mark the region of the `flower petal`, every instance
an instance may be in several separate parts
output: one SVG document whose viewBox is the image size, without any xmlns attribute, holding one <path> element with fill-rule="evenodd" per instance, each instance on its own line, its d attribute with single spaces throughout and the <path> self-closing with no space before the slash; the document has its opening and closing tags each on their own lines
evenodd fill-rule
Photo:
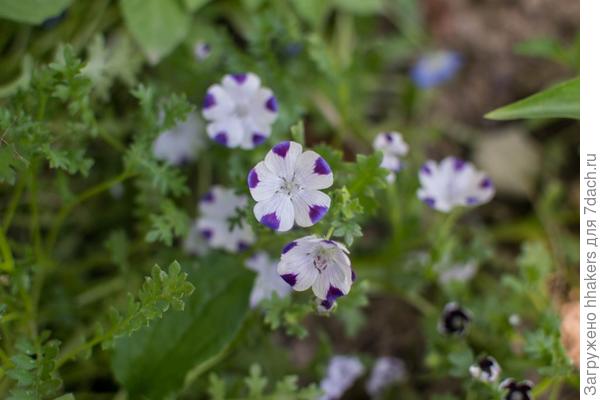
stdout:
<svg viewBox="0 0 600 400">
<path fill-rule="evenodd" d="M 275 174 L 283 178 L 290 179 L 293 177 L 295 169 L 296 162 L 302 151 L 302 146 L 295 142 L 285 141 L 276 145 L 270 150 L 265 158 L 265 165 Z"/>
<path fill-rule="evenodd" d="M 233 99 L 224 89 L 221 85 L 216 85 L 216 84 L 209 87 L 209 88 L 203 102 L 203 116 L 209 120 L 217 120 L 227 118 L 232 114 L 235 108 L 235 103 Z"/>
<path fill-rule="evenodd" d="M 244 149 L 252 149 L 262 144 L 270 137 L 271 133 L 271 128 L 269 124 L 261 124 L 256 122 L 250 115 L 242 120 L 244 131 L 243 138 L 240 147 Z"/>
<path fill-rule="evenodd" d="M 248 186 L 252 196 L 255 201 L 263 201 L 268 199 L 275 195 L 277 191 L 282 185 L 282 180 L 268 169 L 263 161 L 261 161 L 248 173 Z"/>
<path fill-rule="evenodd" d="M 317 269 L 313 265 L 311 256 L 305 256 L 294 262 L 287 262 L 283 261 L 278 264 L 277 272 L 295 291 L 302 291 L 307 289 L 313 285 L 319 274 Z"/>
<path fill-rule="evenodd" d="M 329 196 L 317 190 L 305 190 L 298 193 L 296 196 L 292 197 L 292 201 L 294 208 L 295 218 L 296 224 L 302 227 L 308 227 L 313 225 L 319 221 L 325 216 L 329 209 L 331 201 Z"/>
<path fill-rule="evenodd" d="M 257 220 L 262 224 L 274 230 L 281 231 L 281 232 L 290 230 L 292 228 L 294 221 L 294 209 L 291 201 L 288 196 L 281 194 L 275 194 L 275 195 L 267 199 L 257 203 L 254 208 L 254 214 Z"/>
<path fill-rule="evenodd" d="M 220 144 L 231 148 L 239 146 L 243 138 L 243 127 L 238 118 L 230 118 L 229 119 L 219 120 L 209 124 L 207 127 L 207 133 L 211 139 Z"/>
<path fill-rule="evenodd" d="M 222 83 L 224 89 L 233 99 L 240 100 L 252 99 L 260 87 L 260 79 L 255 73 L 237 73 L 235 74 L 228 74 L 223 78 Z"/>
<path fill-rule="evenodd" d="M 317 153 L 309 150 L 301 154 L 296 161 L 295 171 L 298 182 L 306 189 L 324 189 L 330 187 L 333 183 L 333 175 L 331 169 L 326 161 Z"/>
<path fill-rule="evenodd" d="M 250 114 L 256 123 L 264 125 L 271 125 L 277 117 L 278 111 L 278 107 L 276 99 L 271 90 L 264 88 L 260 88 L 254 95 L 249 105 L 250 109 Z"/>
<path fill-rule="evenodd" d="M 320 274 L 313 285 L 313 293 L 320 299 L 333 301 L 338 297 L 345 295 L 349 292 L 352 283 L 351 278 L 342 268 L 335 263 L 330 263 Z"/>
</svg>

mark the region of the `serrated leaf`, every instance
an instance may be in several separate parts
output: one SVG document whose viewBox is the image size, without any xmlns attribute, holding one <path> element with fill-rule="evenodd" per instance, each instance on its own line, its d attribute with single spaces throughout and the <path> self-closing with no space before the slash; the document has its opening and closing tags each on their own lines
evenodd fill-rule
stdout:
<svg viewBox="0 0 600 400">
<path fill-rule="evenodd" d="M 191 20 L 178 1 L 174 0 L 121 0 L 120 3 L 126 26 L 143 49 L 148 58 L 152 63 L 156 63 L 171 52 L 185 37 L 189 29 Z"/>
<path fill-rule="evenodd" d="M 524 99 L 495 110 L 485 115 L 486 118 L 496 120 L 528 119 L 539 118 L 562 118 L 579 119 L 580 111 L 580 78 L 575 78 L 558 84 Z"/>
<path fill-rule="evenodd" d="M 71 0 L 0 0 L 0 17 L 23 23 L 32 24 L 38 24 L 51 17 L 53 17 L 61 13 L 71 2 Z"/>
<path fill-rule="evenodd" d="M 205 261 L 204 266 L 190 273 L 189 281 L 197 287 L 194 294 L 187 299 L 185 311 L 168 314 L 148 327 L 140 330 L 130 336 L 118 339 L 112 362 L 113 370 L 118 381 L 126 387 L 132 397 L 136 398 L 145 396 L 150 399 L 162 399 L 168 394 L 180 388 L 187 373 L 205 361 L 220 354 L 237 334 L 247 313 L 249 295 L 253 280 L 253 274 L 241 267 L 235 257 L 221 255 Z"/>
</svg>

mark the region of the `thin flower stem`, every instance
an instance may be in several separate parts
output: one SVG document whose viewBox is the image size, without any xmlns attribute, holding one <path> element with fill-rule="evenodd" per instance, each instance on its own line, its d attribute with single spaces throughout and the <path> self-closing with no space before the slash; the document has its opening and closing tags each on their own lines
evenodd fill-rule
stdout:
<svg viewBox="0 0 600 400">
<path fill-rule="evenodd" d="M 332 227 L 330 227 L 326 235 L 325 239 L 328 240 L 330 239 L 334 231 L 334 228 Z"/>
<path fill-rule="evenodd" d="M 4 217 L 2 229 L 3 228 L 6 232 L 10 226 L 13 217 L 17 207 L 18 207 L 21 196 L 26 183 L 26 179 L 18 179 L 17 185 L 14 190 L 11 197 L 9 204 Z"/>
</svg>

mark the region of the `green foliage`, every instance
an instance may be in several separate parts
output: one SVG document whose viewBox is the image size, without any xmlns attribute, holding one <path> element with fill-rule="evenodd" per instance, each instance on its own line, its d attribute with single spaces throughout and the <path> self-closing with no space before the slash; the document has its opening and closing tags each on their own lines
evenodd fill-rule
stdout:
<svg viewBox="0 0 600 400">
<path fill-rule="evenodd" d="M 244 380 L 246 390 L 244 394 L 236 395 L 235 398 L 241 400 L 314 400 L 321 394 L 320 390 L 313 384 L 303 388 L 299 388 L 297 383 L 298 379 L 296 376 L 287 376 L 272 385 L 269 385 L 269 380 L 262 375 L 262 370 L 258 364 L 253 364 L 250 368 L 249 375 Z M 226 385 L 224 381 L 214 374 L 210 375 L 210 382 L 208 390 L 211 400 L 224 400 L 233 397 L 227 395 Z M 273 386 L 271 390 L 267 391 L 269 386 Z"/>
<path fill-rule="evenodd" d="M 35 343 L 25 338 L 19 339 L 15 347 L 18 352 L 10 359 L 14 367 L 6 372 L 7 376 L 16 382 L 15 388 L 11 390 L 8 400 L 34 400 L 48 398 L 57 393 L 61 386 L 62 382 L 58 376 L 56 369 L 56 360 L 59 350 L 60 341 L 54 340 L 48 340 L 50 333 L 46 331 L 39 339 L 39 343 Z"/>
<path fill-rule="evenodd" d="M 146 235 L 146 240 L 149 242 L 155 242 L 159 241 L 169 246 L 172 245 L 174 237 L 180 237 L 186 233 L 189 225 L 189 219 L 186 213 L 178 208 L 172 201 L 165 201 L 161 206 L 161 214 L 151 214 L 150 217 L 152 228 Z"/>
<path fill-rule="evenodd" d="M 489 119 L 506 120 L 529 118 L 564 118 L 579 119 L 579 109 L 580 97 L 579 93 L 580 81 L 578 77 L 558 84 L 531 96 L 511 104 L 492 111 L 484 116 Z"/>
<path fill-rule="evenodd" d="M 281 298 L 273 293 L 271 298 L 263 301 L 261 305 L 265 311 L 264 322 L 273 330 L 283 327 L 288 335 L 294 336 L 299 338 L 303 338 L 307 336 L 308 332 L 302 324 L 303 319 L 314 310 L 314 307 L 306 303 L 297 303 L 289 296 L 285 296 Z"/>
<path fill-rule="evenodd" d="M 0 18 L 4 18 L 19 22 L 31 24 L 38 24 L 51 17 L 54 17 L 61 13 L 71 2 L 71 0 L 26 0 L 20 1 L 4 0 L 0 0 Z"/>
<path fill-rule="evenodd" d="M 156 63 L 171 52 L 184 38 L 188 31 L 191 23 L 190 17 L 183 8 L 179 1 L 173 0 L 120 0 L 121 8 L 127 27 L 140 45 L 151 62 Z"/>
<path fill-rule="evenodd" d="M 184 312 L 168 314 L 148 327 L 118 340 L 112 362 L 114 373 L 118 380 L 129 392 L 132 397 L 144 396 L 151 399 L 162 399 L 165 395 L 175 392 L 181 387 L 187 373 L 193 370 L 195 374 L 200 374 L 203 369 L 211 365 L 211 360 L 221 357 L 241 327 L 246 315 L 248 302 L 252 281 L 252 273 L 241 268 L 233 257 L 215 256 L 199 267 L 190 272 L 190 281 L 197 289 L 189 299 Z"/>
</svg>

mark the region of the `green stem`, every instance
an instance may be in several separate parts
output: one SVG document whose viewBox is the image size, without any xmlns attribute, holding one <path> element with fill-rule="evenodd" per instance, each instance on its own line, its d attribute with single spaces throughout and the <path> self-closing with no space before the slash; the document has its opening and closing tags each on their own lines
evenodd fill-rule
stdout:
<svg viewBox="0 0 600 400">
<path fill-rule="evenodd" d="M 26 183 L 26 179 L 19 179 L 16 187 L 12 194 L 9 204 L 4 217 L 2 228 L 7 231 L 10 226 L 13 217 L 17 207 L 18 207 L 20 198 Z"/>
<path fill-rule="evenodd" d="M 0 228 L 0 251 L 3 257 L 3 262 L 0 266 L 0 270 L 3 270 L 10 273 L 14 271 L 14 261 L 12 253 L 5 234 L 3 229 Z"/>
</svg>

